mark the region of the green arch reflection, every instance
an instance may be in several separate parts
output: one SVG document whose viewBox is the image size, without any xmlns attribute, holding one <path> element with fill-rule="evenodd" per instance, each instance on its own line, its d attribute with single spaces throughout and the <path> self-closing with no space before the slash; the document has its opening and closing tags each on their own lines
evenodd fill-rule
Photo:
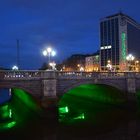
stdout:
<svg viewBox="0 0 140 140">
<path fill-rule="evenodd" d="M 85 123 L 94 124 L 92 125 L 100 124 L 104 123 L 107 120 L 111 119 L 111 116 L 114 120 L 124 111 L 120 108 L 125 104 L 126 99 L 125 101 L 124 93 L 123 93 L 117 89 L 110 86 L 105 85 L 101 85 L 85 84 L 86 85 L 81 85 L 77 87 L 72 89 L 65 94 L 63 96 L 59 102 L 59 121 L 66 124 Z"/>
<path fill-rule="evenodd" d="M 0 108 L 0 130 L 9 129 L 15 126 L 16 125 L 16 121 L 15 121 L 12 109 L 8 103 L 1 105 Z"/>
<path fill-rule="evenodd" d="M 3 104 L 0 105 L 0 131 L 3 131 L 8 130 L 12 128 L 18 128 L 26 125 L 27 121 L 31 121 L 33 120 L 32 118 L 38 117 L 39 113 L 41 113 L 42 109 L 41 108 L 34 99 L 31 95 L 23 90 L 16 88 L 12 88 L 11 91 L 11 95 L 12 93 L 11 99 L 7 102 Z"/>
</svg>

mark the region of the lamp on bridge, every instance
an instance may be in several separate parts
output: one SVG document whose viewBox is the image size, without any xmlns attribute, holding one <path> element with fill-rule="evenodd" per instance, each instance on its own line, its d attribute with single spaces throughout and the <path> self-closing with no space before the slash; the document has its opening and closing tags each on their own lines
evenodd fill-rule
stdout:
<svg viewBox="0 0 140 140">
<path fill-rule="evenodd" d="M 50 47 L 47 48 L 43 51 L 43 55 L 46 56 L 48 56 L 48 65 L 50 69 L 51 57 L 52 55 L 52 57 L 56 55 L 56 52 Z"/>
<path fill-rule="evenodd" d="M 135 62 L 135 71 L 138 72 L 139 72 L 139 61 L 137 59 Z"/>
<path fill-rule="evenodd" d="M 82 71 L 80 72 L 84 71 L 84 67 L 80 64 L 77 64 L 78 70 L 78 71 Z"/>
<path fill-rule="evenodd" d="M 107 62 L 107 66 L 106 66 L 108 70 L 108 71 L 112 71 L 112 67 L 111 62 L 109 59 Z"/>
<path fill-rule="evenodd" d="M 53 60 L 53 62 L 50 62 L 49 64 L 52 68 L 52 70 L 56 70 L 56 66 L 55 68 L 56 64 Z"/>
<path fill-rule="evenodd" d="M 131 54 L 129 54 L 126 58 L 127 61 L 128 71 L 133 71 L 134 70 L 133 67 L 133 60 L 136 58 Z"/>
<path fill-rule="evenodd" d="M 15 64 L 12 68 L 12 70 L 18 70 L 19 69 Z"/>
</svg>

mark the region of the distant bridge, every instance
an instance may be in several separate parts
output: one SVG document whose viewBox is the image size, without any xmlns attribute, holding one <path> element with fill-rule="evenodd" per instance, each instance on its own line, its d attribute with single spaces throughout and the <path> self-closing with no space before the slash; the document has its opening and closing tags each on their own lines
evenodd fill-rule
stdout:
<svg viewBox="0 0 140 140">
<path fill-rule="evenodd" d="M 128 93 L 128 97 L 132 98 L 136 96 L 135 95 L 136 91 L 140 89 L 140 73 L 132 72 L 68 72 L 48 71 L 27 71 L 23 70 L 25 71 L 0 71 L 0 88 L 18 88 L 22 89 L 35 96 L 42 100 L 42 99 L 49 98 L 56 98 L 61 96 L 69 90 L 82 84 L 103 84 L 111 86 L 116 88 L 127 93 Z"/>
</svg>

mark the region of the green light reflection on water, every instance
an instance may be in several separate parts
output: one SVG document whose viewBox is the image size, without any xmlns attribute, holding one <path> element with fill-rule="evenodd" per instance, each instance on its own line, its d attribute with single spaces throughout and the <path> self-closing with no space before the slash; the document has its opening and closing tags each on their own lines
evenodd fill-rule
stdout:
<svg viewBox="0 0 140 140">
<path fill-rule="evenodd" d="M 11 109 L 9 104 L 3 104 L 5 105 L 1 105 L 0 108 L 0 130 L 3 130 L 1 131 L 8 129 L 9 129 L 15 126 L 16 125 L 16 121 L 13 120 L 15 119 L 11 117 L 13 117 L 12 110 L 13 109 Z"/>
<path fill-rule="evenodd" d="M 8 130 L 14 127 L 18 128 L 26 125 L 27 121 L 30 121 L 30 118 L 32 121 L 33 116 L 35 116 L 39 114 L 38 112 L 42 110 L 41 109 L 40 107 L 28 93 L 20 89 L 15 88 L 17 89 L 12 89 L 12 97 L 10 101 L 6 103 L 1 105 L 0 108 L 0 131 L 3 131 Z"/>
<path fill-rule="evenodd" d="M 3 119 L 10 117 L 9 116 L 9 106 L 7 104 L 5 105 L 0 106 L 0 118 Z"/>
<path fill-rule="evenodd" d="M 63 96 L 59 103 L 59 109 L 66 106 L 69 108 L 69 112 L 68 112 L 65 114 L 61 113 L 64 111 L 59 111 L 59 121 L 63 123 L 69 123 L 67 124 L 75 123 L 80 120 L 83 122 L 97 123 L 104 122 L 105 122 L 105 119 L 110 115 L 118 114 L 122 111 L 116 107 L 122 105 L 125 101 L 123 94 L 118 90 L 112 87 L 104 85 L 97 85 L 89 84 L 85 84 L 72 89 L 65 94 Z M 101 118 L 104 116 L 104 119 Z"/>
<path fill-rule="evenodd" d="M 16 122 L 14 121 L 10 121 L 12 122 L 1 123 L 0 126 L 0 130 L 3 130 L 13 128 L 16 124 Z"/>
<path fill-rule="evenodd" d="M 61 114 L 65 113 L 68 113 L 69 111 L 68 107 L 66 106 L 64 107 L 59 107 L 59 113 L 63 113 Z"/>
<path fill-rule="evenodd" d="M 38 111 L 41 109 L 34 100 L 32 96 L 25 91 L 21 89 L 15 88 L 12 89 L 12 95 L 13 93 L 15 97 L 16 96 L 19 100 L 20 98 L 20 101 L 24 103 L 26 106 L 35 111 L 39 110 Z"/>
<path fill-rule="evenodd" d="M 73 118 L 74 120 L 85 119 L 85 116 L 83 112 L 82 114 L 81 114 L 78 116 Z"/>
<path fill-rule="evenodd" d="M 10 108 L 9 113 L 9 118 L 12 118 L 12 110 Z"/>
<path fill-rule="evenodd" d="M 13 121 L 11 122 L 10 122 L 4 125 L 4 128 L 11 128 L 15 126 L 17 124 L 15 123 L 17 122 Z"/>
</svg>

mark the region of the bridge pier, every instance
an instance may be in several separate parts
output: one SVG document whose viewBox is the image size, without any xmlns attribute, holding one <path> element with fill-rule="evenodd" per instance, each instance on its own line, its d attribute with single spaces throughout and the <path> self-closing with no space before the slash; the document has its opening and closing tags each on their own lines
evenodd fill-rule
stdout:
<svg viewBox="0 0 140 140">
<path fill-rule="evenodd" d="M 43 96 L 41 102 L 42 106 L 44 109 L 46 113 L 43 115 L 46 117 L 50 119 L 51 119 L 56 122 L 58 121 L 57 119 L 58 113 L 57 104 L 58 100 L 56 94 L 56 79 L 52 78 L 48 79 L 43 79 L 42 82 L 42 88 Z"/>
<path fill-rule="evenodd" d="M 43 107 L 47 108 L 51 106 L 56 106 L 57 102 L 56 88 L 56 84 L 57 80 L 56 79 L 55 72 L 53 71 L 49 71 L 46 73 L 44 73 L 42 81 L 42 91 L 43 89 L 42 94 L 43 92 L 42 105 Z"/>
<path fill-rule="evenodd" d="M 43 90 L 43 96 L 46 97 L 55 98 L 56 96 L 56 79 L 49 79 L 45 80 L 42 80 Z"/>
<path fill-rule="evenodd" d="M 126 81 L 127 82 L 126 87 L 127 85 L 127 90 L 128 96 L 127 94 L 128 100 L 132 100 L 135 101 L 136 99 L 136 79 L 134 75 L 133 76 L 133 72 L 132 75 L 130 72 L 127 77 L 128 77 Z"/>
<path fill-rule="evenodd" d="M 52 79 L 54 80 L 43 80 L 43 97 L 41 103 L 42 101 L 42 106 L 46 108 L 50 106 L 55 106 L 57 103 L 56 88 L 56 80 Z"/>
</svg>

